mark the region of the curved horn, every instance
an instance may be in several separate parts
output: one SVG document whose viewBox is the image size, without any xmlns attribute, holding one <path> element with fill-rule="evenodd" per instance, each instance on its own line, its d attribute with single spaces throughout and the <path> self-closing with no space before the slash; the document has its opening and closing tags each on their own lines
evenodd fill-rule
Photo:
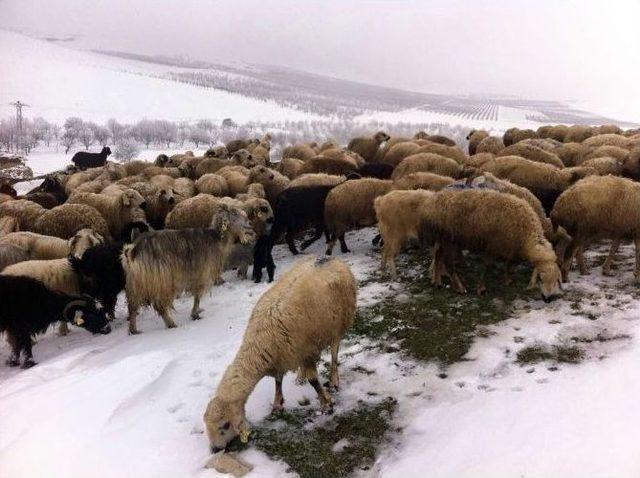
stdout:
<svg viewBox="0 0 640 478">
<path fill-rule="evenodd" d="M 87 307 L 87 301 L 83 299 L 77 299 L 69 302 L 64 308 L 62 313 L 63 317 L 66 321 L 70 321 L 73 319 L 69 317 L 68 318 L 68 313 L 72 307 L 77 306 Z"/>
</svg>

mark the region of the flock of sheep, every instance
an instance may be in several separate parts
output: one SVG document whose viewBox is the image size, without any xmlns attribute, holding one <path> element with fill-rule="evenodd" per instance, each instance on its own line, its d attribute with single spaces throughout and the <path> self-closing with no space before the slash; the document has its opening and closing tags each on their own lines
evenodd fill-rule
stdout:
<svg viewBox="0 0 640 478">
<path fill-rule="evenodd" d="M 560 294 L 575 258 L 581 273 L 587 273 L 583 250 L 593 241 L 606 238 L 614 241 L 602 271 L 608 275 L 620 240 L 633 239 L 636 245 L 636 278 L 640 280 L 640 183 L 640 131 L 607 126 L 542 126 L 536 131 L 511 128 L 501 138 L 480 130 L 469 132 L 468 154 L 447 137 L 419 132 L 412 138 L 392 137 L 383 132 L 352 139 L 345 148 L 332 141 L 293 145 L 285 149 L 280 163 L 271 163 L 269 134 L 260 139 L 239 139 L 208 150 L 202 158 L 191 153 L 158 156 L 154 163 L 136 160 L 123 164 L 108 162 L 108 147 L 98 154 L 82 153 L 73 157 L 74 166 L 48 176 L 40 186 L 20 197 L 9 183 L 0 185 L 0 330 L 6 333 L 12 352 L 7 365 L 34 366 L 31 337 L 59 320 L 64 335 L 68 322 L 97 333 L 109 333 L 118 293 L 126 291 L 129 333 L 137 334 L 136 317 L 141 307 L 152 305 L 169 329 L 176 326 L 171 314 L 174 300 L 185 291 L 193 297 L 191 319 L 201 319 L 200 298 L 221 280 L 223 270 L 236 269 L 243 280 L 252 264 L 252 279 L 259 282 L 266 267 L 269 282 L 276 276 L 272 248 L 283 239 L 293 254 L 299 254 L 296 239 L 307 233 L 299 248 L 303 250 L 325 234 L 329 257 L 338 241 L 343 254 L 349 252 L 345 234 L 358 228 L 378 225 L 380 234 L 373 242 L 382 246 L 382 267 L 396 277 L 395 256 L 411 240 L 431 251 L 430 282 L 439 287 L 447 277 L 456 292 L 467 292 L 459 271 L 470 259 L 462 251 L 475 251 L 489 269 L 495 261 L 504 262 L 507 282 L 511 263 L 525 261 L 532 265 L 530 288 L 538 287 L 545 302 Z M 355 315 L 357 283 L 348 267 L 340 260 L 325 257 L 300 260 L 261 297 L 251 316 L 241 346 L 207 408 L 204 419 L 212 450 L 222 450 L 236 437 L 246 441 L 249 431 L 244 409 L 249 394 L 264 375 L 276 378 L 274 409 L 283 407 L 282 376 L 293 369 L 314 387 L 324 410 L 331 411 L 331 397 L 319 381 L 316 365 L 324 348 L 331 347 L 330 388 L 338 388 L 338 348 Z M 476 285 L 477 294 L 487 292 L 482 277 Z"/>
</svg>

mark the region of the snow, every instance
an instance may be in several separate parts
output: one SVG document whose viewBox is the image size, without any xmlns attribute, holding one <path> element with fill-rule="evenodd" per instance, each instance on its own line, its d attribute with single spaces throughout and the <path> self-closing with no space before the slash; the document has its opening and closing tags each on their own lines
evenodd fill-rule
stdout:
<svg viewBox="0 0 640 478">
<path fill-rule="evenodd" d="M 0 53 L 4 64 L 11 65 L 11 74 L 0 75 L 0 117 L 15 115 L 15 110 L 8 104 L 17 100 L 30 105 L 27 111 L 29 117 L 41 116 L 50 121 L 61 123 L 69 116 L 79 116 L 86 120 L 104 122 L 110 118 L 116 118 L 122 122 L 131 122 L 144 118 L 191 121 L 205 118 L 221 120 L 230 117 L 241 123 L 256 120 L 269 121 L 314 119 L 314 115 L 278 105 L 270 101 L 263 101 L 221 91 L 152 77 L 170 69 L 177 72 L 181 69 L 105 56 L 90 52 L 74 50 L 0 29 Z"/>
</svg>

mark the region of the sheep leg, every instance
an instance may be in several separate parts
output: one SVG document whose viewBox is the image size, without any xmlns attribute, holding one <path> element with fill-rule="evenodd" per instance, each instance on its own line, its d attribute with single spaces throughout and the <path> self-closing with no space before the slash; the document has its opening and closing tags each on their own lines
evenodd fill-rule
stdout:
<svg viewBox="0 0 640 478">
<path fill-rule="evenodd" d="M 640 282 L 640 238 L 636 238 L 634 241 L 635 247 L 635 262 L 634 277 L 636 282 Z"/>
<path fill-rule="evenodd" d="M 504 270 L 505 276 L 505 285 L 510 286 L 513 282 L 510 272 L 511 267 L 511 263 L 508 261 L 506 261 L 505 266 L 505 272 Z"/>
<path fill-rule="evenodd" d="M 200 301 L 202 293 L 203 292 L 197 291 L 198 292 L 194 293 L 192 310 L 191 311 L 191 316 L 192 320 L 199 320 L 202 318 L 200 314 L 204 310 L 200 308 Z M 175 323 L 174 326 L 175 328 Z"/>
<path fill-rule="evenodd" d="M 589 269 L 586 263 L 585 257 L 584 254 L 584 247 L 579 247 L 575 254 L 579 270 L 581 275 L 585 275 L 589 274 Z"/>
<path fill-rule="evenodd" d="M 61 321 L 58 328 L 58 335 L 61 336 L 65 336 L 67 335 L 69 330 L 67 322 L 63 321 Z"/>
<path fill-rule="evenodd" d="M 492 265 L 494 261 L 484 258 L 484 265 L 482 273 L 478 281 L 476 288 L 477 295 L 482 296 L 486 291 L 485 279 L 489 269 Z"/>
<path fill-rule="evenodd" d="M 314 235 L 309 239 L 303 242 L 302 243 L 300 249 L 303 251 L 309 247 L 309 246 L 315 242 L 322 236 L 324 232 L 324 228 L 320 226 L 321 227 L 316 227 L 316 229 Z"/>
<path fill-rule="evenodd" d="M 275 378 L 275 392 L 274 401 L 272 409 L 272 412 L 281 411 L 284 407 L 284 399 L 283 395 L 282 386 L 283 375 L 277 375 Z"/>
<path fill-rule="evenodd" d="M 331 255 L 337 239 L 335 233 L 330 233 L 328 236 L 327 240 L 327 244 L 326 255 Z"/>
<path fill-rule="evenodd" d="M 177 326 L 171 316 L 169 312 L 168 308 L 160 307 L 161 308 L 155 307 L 157 311 L 163 320 L 165 324 L 166 328 L 176 328 Z"/>
<path fill-rule="evenodd" d="M 338 390 L 339 388 L 338 358 L 339 348 L 340 342 L 338 340 L 331 344 L 331 358 L 330 375 L 329 386 L 330 390 Z"/>
<path fill-rule="evenodd" d="M 247 278 L 248 268 L 248 264 L 244 264 L 239 267 L 238 268 L 237 273 L 239 279 L 246 280 Z"/>
<path fill-rule="evenodd" d="M 19 365 L 19 361 L 21 350 L 21 346 L 22 340 L 18 337 L 16 337 L 9 333 L 7 333 L 7 341 L 10 346 L 12 351 L 10 356 L 5 362 L 7 366 L 11 367 L 15 367 Z"/>
<path fill-rule="evenodd" d="M 290 250 L 293 255 L 298 255 L 299 253 L 295 245 L 294 238 L 294 234 L 292 230 L 288 229 L 285 233 L 285 239 Z"/>
<path fill-rule="evenodd" d="M 139 307 L 136 303 L 128 302 L 128 324 L 129 334 L 134 335 L 141 333 L 137 330 L 136 322 L 136 318 L 139 311 Z"/>
<path fill-rule="evenodd" d="M 382 256 L 382 271 L 384 272 L 388 265 L 391 278 L 395 280 L 397 277 L 397 273 L 395 261 L 395 257 L 399 250 L 399 244 L 395 241 L 391 241 L 388 239 L 385 243 L 383 247 Z"/>
<path fill-rule="evenodd" d="M 333 408 L 332 401 L 330 396 L 324 387 L 320 384 L 316 367 L 315 364 L 312 366 L 305 367 L 306 369 L 305 375 L 306 375 L 311 386 L 313 387 L 317 394 L 322 408 L 325 413 L 329 414 L 333 414 Z"/>
<path fill-rule="evenodd" d="M 266 269 L 267 267 L 268 279 L 268 283 L 273 282 L 275 270 L 276 268 L 271 251 L 268 252 L 267 262 Z"/>
<path fill-rule="evenodd" d="M 615 255 L 617 252 L 620 244 L 620 240 L 616 239 L 613 240 L 610 248 L 609 253 L 602 267 L 602 271 L 603 275 L 612 276 L 611 268 L 612 264 L 615 259 Z"/>
<path fill-rule="evenodd" d="M 343 234 L 339 236 L 339 240 L 341 247 L 341 252 L 344 253 L 349 253 L 351 252 L 348 248 L 345 241 L 345 235 Z"/>
<path fill-rule="evenodd" d="M 567 282 L 570 269 L 573 258 L 577 251 L 581 246 L 580 242 L 579 242 L 574 239 L 568 247 L 564 257 L 562 260 L 562 268 L 561 266 L 562 280 L 563 282 Z"/>
<path fill-rule="evenodd" d="M 22 343 L 21 347 L 23 352 L 23 357 L 24 355 L 23 361 L 22 368 L 27 369 L 32 367 L 37 364 L 33 359 L 31 338 L 28 334 L 22 338 Z"/>
</svg>

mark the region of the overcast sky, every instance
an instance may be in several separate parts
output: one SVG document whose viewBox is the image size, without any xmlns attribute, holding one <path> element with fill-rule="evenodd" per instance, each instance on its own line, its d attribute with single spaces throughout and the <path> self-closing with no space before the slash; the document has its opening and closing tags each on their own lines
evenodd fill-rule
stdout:
<svg viewBox="0 0 640 478">
<path fill-rule="evenodd" d="M 525 97 L 584 101 L 606 112 L 621 116 L 640 115 L 640 0 L 271 0 L 0 0 L 0 27 L 40 34 L 81 35 L 80 46 L 153 54 L 184 55 L 197 59 L 277 64 L 338 77 L 426 92 L 511 94 Z"/>
</svg>

